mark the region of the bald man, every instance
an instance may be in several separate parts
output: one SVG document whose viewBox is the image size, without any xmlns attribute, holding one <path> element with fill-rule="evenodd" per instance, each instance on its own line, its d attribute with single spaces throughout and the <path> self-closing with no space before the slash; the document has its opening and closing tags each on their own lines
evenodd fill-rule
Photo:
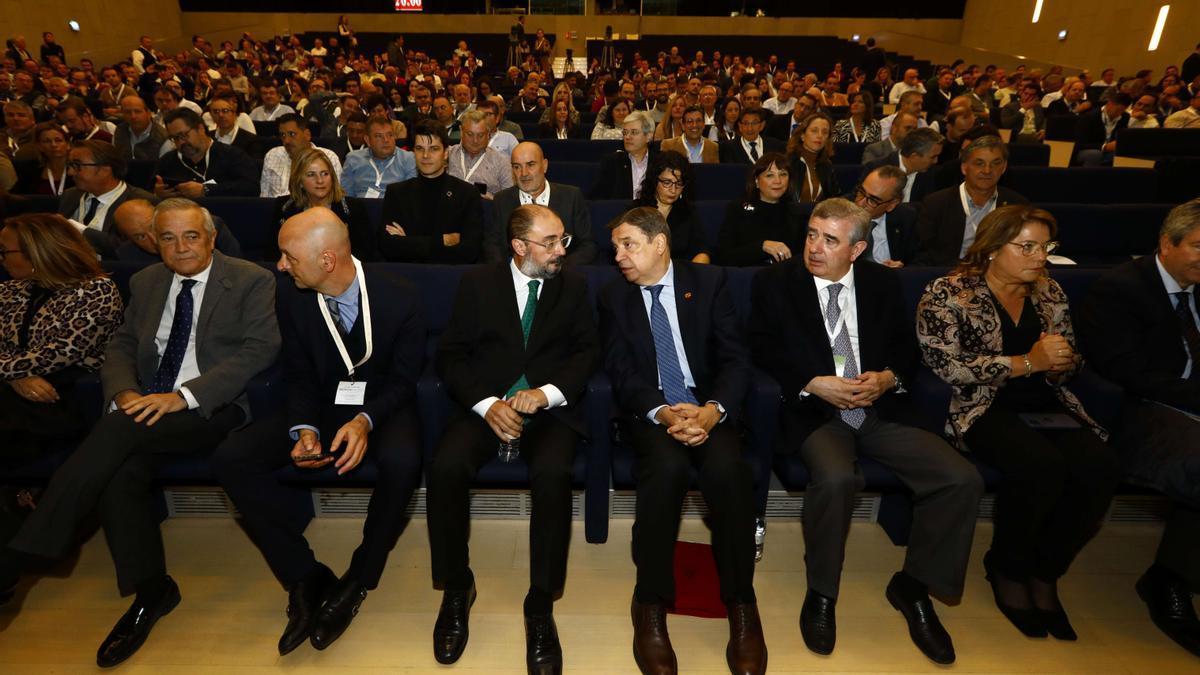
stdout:
<svg viewBox="0 0 1200 675">
<path fill-rule="evenodd" d="M 514 186 L 496 192 L 493 200 L 491 221 L 484 233 L 483 242 L 483 255 L 485 263 L 507 260 L 511 252 L 506 237 L 506 227 L 512 213 L 521 205 L 536 204 L 547 207 L 559 217 L 566 233 L 572 237 L 571 246 L 567 249 L 566 264 L 570 266 L 590 264 L 596 258 L 596 247 L 592 239 L 590 214 L 582 192 L 576 187 L 547 181 L 545 175 L 549 164 L 537 142 L 521 142 L 513 149 L 511 158 Z"/>
<path fill-rule="evenodd" d="M 247 531 L 289 593 L 287 626 L 277 645 L 282 656 L 309 640 L 316 649 L 325 649 L 346 630 L 369 591 L 377 587 L 388 556 L 406 524 L 405 509 L 420 478 L 420 438 L 415 399 L 416 381 L 422 371 L 426 329 L 417 292 L 410 284 L 375 266 L 367 276 L 360 262 L 352 257 L 347 227 L 331 210 L 311 208 L 285 221 L 277 236 L 281 254 L 276 267 L 293 278 L 294 286 L 281 284 L 278 302 L 281 332 L 286 343 L 283 358 L 287 395 L 286 411 L 256 422 L 230 438 L 213 456 L 213 470 L 243 516 Z M 357 470 L 365 459 L 377 470 L 362 539 L 347 570 L 340 578 L 317 560 L 302 533 L 308 519 L 297 518 L 293 505 L 309 498 L 279 484 L 273 472 L 288 464 L 310 471 L 323 471 L 331 480 L 361 482 L 371 477 Z"/>
<path fill-rule="evenodd" d="M 116 248 L 115 259 L 136 262 L 156 262 L 160 260 L 159 250 L 153 224 L 154 204 L 145 199 L 131 199 L 120 204 L 114 214 L 114 224 L 124 241 Z M 240 244 L 221 218 L 213 215 L 214 225 L 216 229 L 216 249 L 228 256 L 242 258 L 243 254 Z"/>
</svg>

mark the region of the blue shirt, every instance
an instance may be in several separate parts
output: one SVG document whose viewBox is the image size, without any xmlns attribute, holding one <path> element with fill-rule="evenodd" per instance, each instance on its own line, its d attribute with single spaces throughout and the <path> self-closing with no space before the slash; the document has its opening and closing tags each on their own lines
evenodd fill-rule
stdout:
<svg viewBox="0 0 1200 675">
<path fill-rule="evenodd" d="M 678 356 L 685 386 L 690 389 L 694 389 L 696 385 L 692 372 L 688 363 L 679 323 L 674 287 L 674 263 L 670 263 L 667 271 L 657 283 L 641 287 L 641 294 L 647 314 L 647 319 L 651 320 L 653 296 L 649 288 L 655 285 L 663 287 L 658 296 L 660 303 L 663 307 L 668 319 L 677 356 Z M 657 424 L 655 416 L 662 406 L 658 406 L 647 412 L 647 419 Z M 661 379 L 659 378 L 659 387 L 661 390 Z"/>
<path fill-rule="evenodd" d="M 410 152 L 397 148 L 391 158 L 383 160 L 374 157 L 368 146 L 348 153 L 342 169 L 341 183 L 348 197 L 368 197 L 368 190 L 374 189 L 378 194 L 372 196 L 381 199 L 388 185 L 413 178 L 417 175 L 414 155 Z"/>
</svg>

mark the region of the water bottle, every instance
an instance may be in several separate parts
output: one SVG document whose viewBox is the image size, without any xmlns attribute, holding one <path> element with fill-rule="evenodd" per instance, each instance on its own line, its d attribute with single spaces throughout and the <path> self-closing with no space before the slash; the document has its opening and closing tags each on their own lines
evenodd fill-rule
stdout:
<svg viewBox="0 0 1200 675">
<path fill-rule="evenodd" d="M 504 463 L 510 463 L 516 461 L 520 455 L 520 437 L 516 437 L 505 441 L 500 442 L 498 448 L 498 459 Z"/>
<path fill-rule="evenodd" d="M 764 553 L 766 525 L 763 517 L 756 518 L 755 533 L 755 562 L 761 561 Z"/>
</svg>

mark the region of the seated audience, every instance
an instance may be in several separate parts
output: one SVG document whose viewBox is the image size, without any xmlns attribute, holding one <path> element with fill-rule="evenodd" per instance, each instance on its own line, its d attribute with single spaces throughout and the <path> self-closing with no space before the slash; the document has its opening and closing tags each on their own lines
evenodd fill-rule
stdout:
<svg viewBox="0 0 1200 675">
<path fill-rule="evenodd" d="M 493 201 L 491 221 L 483 236 L 483 262 L 502 262 L 511 252 L 511 247 L 506 245 L 507 225 L 513 212 L 521 205 L 535 204 L 549 208 L 559 219 L 570 242 L 566 249 L 565 264 L 572 266 L 592 263 L 596 255 L 589 209 L 581 191 L 578 187 L 547 181 L 545 176 L 548 165 L 540 146 L 532 142 L 522 142 L 513 150 L 510 163 L 515 185 L 497 192 Z"/>
<path fill-rule="evenodd" d="M 120 152 L 125 160 L 140 160 L 157 161 L 165 148 L 170 147 L 168 143 L 168 135 L 164 127 L 154 120 L 144 100 L 135 95 L 130 95 L 120 100 L 120 114 L 123 121 L 118 126 L 114 135 L 113 144 Z"/>
<path fill-rule="evenodd" d="M 116 229 L 124 240 L 118 246 L 115 253 L 115 260 L 149 263 L 162 261 L 153 224 L 153 220 L 155 205 L 147 200 L 138 198 L 124 201 L 114 210 L 114 221 Z M 215 248 L 227 256 L 241 258 L 243 256 L 240 244 L 223 220 L 214 216 L 213 220 L 216 231 Z"/>
<path fill-rule="evenodd" d="M 647 170 L 652 153 L 649 144 L 654 127 L 653 119 L 646 112 L 638 111 L 624 118 L 622 129 L 623 149 L 604 156 L 601 160 L 596 181 L 588 195 L 588 199 L 631 199 L 639 196 L 643 178 Z"/>
<path fill-rule="evenodd" d="M 0 152 L 6 155 L 10 159 L 15 161 L 26 160 L 36 160 L 38 152 L 34 135 L 34 129 L 37 123 L 34 110 L 29 104 L 19 99 L 13 99 L 4 103 L 4 128 L 0 130 Z"/>
<path fill-rule="evenodd" d="M 251 110 L 249 116 L 252 121 L 274 121 L 285 115 L 297 113 L 292 107 L 281 103 L 278 88 L 273 80 L 261 80 L 258 85 L 257 91 L 260 105 Z"/>
<path fill-rule="evenodd" d="M 902 96 L 907 92 L 916 91 L 922 98 L 926 92 L 924 85 L 919 80 L 919 73 L 915 68 L 910 68 L 904 71 L 902 81 L 897 83 L 891 87 L 888 93 L 888 102 L 895 104 L 900 104 Z"/>
<path fill-rule="evenodd" d="M 314 207 L 327 208 L 337 215 L 348 228 L 350 241 L 354 255 L 362 261 L 374 261 L 378 259 L 376 231 L 364 202 L 344 192 L 328 155 L 316 148 L 309 148 L 298 152 L 289 173 L 288 193 L 276 198 L 275 213 L 272 222 L 272 234 L 276 233 L 284 222 L 296 215 Z M 273 246 L 275 239 L 272 235 L 267 255 L 270 260 L 278 259 L 278 252 Z M 298 176 L 291 171 L 299 171 Z"/>
<path fill-rule="evenodd" d="M 821 108 L 838 107 L 844 107 L 848 106 L 848 100 L 846 95 L 840 91 L 841 85 L 840 78 L 832 72 L 825 80 L 821 88 L 809 91 L 816 97 Z"/>
<path fill-rule="evenodd" d="M 513 178 L 509 159 L 488 145 L 491 134 L 484 112 L 472 109 L 462 114 L 459 118 L 462 142 L 451 147 L 448 154 L 449 174 L 476 187 L 485 199 L 493 199 L 496 193 L 513 185 Z"/>
<path fill-rule="evenodd" d="M 69 153 L 67 167 L 75 187 L 66 190 L 59 200 L 58 213 L 69 219 L 102 258 L 112 258 L 123 239 L 114 224 L 115 209 L 122 203 L 131 199 L 143 199 L 154 200 L 154 196 L 142 189 L 126 184 L 124 178 L 127 164 L 113 145 L 99 141 L 85 141 L 74 143 Z"/>
<path fill-rule="evenodd" d="M 1071 82 L 1063 87 L 1062 96 L 1052 101 L 1045 109 L 1045 114 L 1050 117 L 1069 115 L 1079 116 L 1093 109 L 1093 103 L 1086 99 L 1086 86 L 1085 82 L 1074 77 Z"/>
<path fill-rule="evenodd" d="M 841 191 L 832 162 L 833 144 L 831 133 L 831 118 L 824 112 L 815 112 L 802 121 L 790 138 L 787 147 L 787 155 L 790 161 L 789 171 L 791 199 L 799 203 L 813 203 L 840 195 Z"/>
<path fill-rule="evenodd" d="M 898 116 L 903 113 L 914 116 L 917 120 L 917 128 L 923 128 L 929 125 L 922 115 L 923 109 L 923 97 L 914 91 L 902 96 L 895 112 L 882 118 L 879 122 L 880 126 L 880 139 L 889 138 L 891 133 L 891 128 Z M 956 102 L 952 101 L 950 105 L 954 106 Z M 963 101 L 968 102 L 964 96 Z"/>
<path fill-rule="evenodd" d="M 837 143 L 857 143 L 868 144 L 878 142 L 882 136 L 881 127 L 878 121 L 874 120 L 874 101 L 868 91 L 860 91 L 848 96 L 849 116 L 836 122 L 833 131 L 833 140 Z"/>
<path fill-rule="evenodd" d="M 1056 586 L 1087 541 L 1099 530 L 1120 476 L 1115 455 L 1105 442 L 1109 434 L 1087 414 L 1066 383 L 1082 368 L 1083 358 L 1077 353 L 1066 293 L 1046 272 L 1045 260 L 1056 248 L 1056 220 L 1047 211 L 1024 205 L 998 207 L 980 221 L 973 241 L 955 271 L 928 284 L 917 311 L 917 329 L 925 362 L 953 391 L 945 433 L 1001 474 L 991 548 L 984 556 L 984 566 L 998 609 L 1024 636 L 1077 640 Z"/>
<path fill-rule="evenodd" d="M 909 113 L 897 113 L 897 117 L 891 127 L 889 135 L 884 135 L 880 140 L 867 146 L 864 150 L 862 160 L 863 165 L 871 164 L 885 158 L 889 155 L 897 152 L 905 136 L 912 131 L 918 128 L 919 117 Z"/>
<path fill-rule="evenodd" d="M 796 103 L 790 114 L 786 115 L 775 115 L 768 121 L 763 133 L 782 142 L 786 143 L 802 120 L 818 108 L 815 98 L 808 94 L 802 94 L 795 99 Z"/>
<path fill-rule="evenodd" d="M 231 92 L 223 92 L 213 96 L 207 108 L 214 125 L 212 130 L 214 141 L 239 148 L 247 155 L 253 158 L 261 157 L 258 135 L 246 129 L 239 123 L 239 105 L 237 95 Z"/>
<path fill-rule="evenodd" d="M 662 153 L 675 152 L 687 158 L 690 163 L 707 163 L 714 164 L 719 162 L 719 148 L 717 144 L 704 137 L 704 114 L 699 105 L 686 107 L 682 118 L 683 126 L 683 135 L 663 141 L 660 146 Z"/>
<path fill-rule="evenodd" d="M 258 164 L 238 148 L 212 141 L 199 115 L 189 109 L 177 109 L 167 115 L 166 131 L 177 149 L 164 155 L 157 164 L 155 192 L 161 199 L 181 196 L 193 199 L 205 196 L 255 196 L 259 194 L 259 176 Z"/>
<path fill-rule="evenodd" d="M 756 266 L 788 260 L 800 247 L 801 217 L 791 196 L 789 181 L 789 163 L 785 154 L 769 153 L 759 159 L 748 172 L 746 192 L 743 199 L 730 202 L 718 236 L 717 246 L 712 257 L 714 264 L 728 266 Z"/>
<path fill-rule="evenodd" d="M 1075 145 L 1075 163 L 1085 166 L 1111 166 L 1115 154 L 1117 133 L 1128 125 L 1129 115 L 1126 110 L 1131 102 L 1130 96 L 1123 92 L 1116 92 L 1100 109 L 1079 116 L 1076 128 Z"/>
<path fill-rule="evenodd" d="M 1129 482 L 1153 488 L 1170 498 L 1174 507 L 1159 542 L 1154 561 L 1137 582 L 1136 589 L 1157 628 L 1193 655 L 1200 656 L 1200 625 L 1193 607 L 1193 597 L 1200 585 L 1200 478 L 1196 469 L 1200 452 L 1200 379 L 1200 338 L 1195 295 L 1200 276 L 1195 254 L 1200 245 L 1200 200 L 1194 199 L 1172 209 L 1160 229 L 1157 251 L 1109 270 L 1091 285 L 1080 315 L 1080 341 L 1084 356 L 1096 372 L 1125 389 L 1119 430 L 1114 440 L 1121 466 Z"/>
<path fill-rule="evenodd" d="M 709 132 L 709 138 L 714 142 L 720 144 L 735 140 L 739 137 L 738 126 L 742 111 L 741 101 L 734 97 L 730 97 L 723 102 L 719 109 L 719 118 L 712 126 Z"/>
<path fill-rule="evenodd" d="M 654 140 L 659 140 L 679 138 L 683 135 L 683 115 L 687 106 L 686 97 L 678 96 L 670 101 L 667 113 L 656 127 L 654 134 Z"/>
<path fill-rule="evenodd" d="M 629 205 L 629 209 L 644 207 L 654 208 L 665 218 L 670 231 L 670 257 L 698 263 L 711 263 L 711 258 L 705 246 L 703 224 L 694 203 L 695 182 L 690 162 L 678 153 L 664 152 L 654 157 L 644 178 L 640 196 Z"/>
<path fill-rule="evenodd" d="M 863 178 L 852 195 L 846 197 L 868 212 L 872 222 L 867 249 L 862 254 L 877 263 L 890 267 L 899 268 L 911 262 L 917 252 L 918 242 L 916 226 L 917 212 L 913 205 L 904 203 L 904 190 L 907 184 L 907 174 L 898 166 L 886 164 L 869 171 Z"/>
<path fill-rule="evenodd" d="M 937 166 L 951 165 L 953 173 L 957 174 L 957 166 L 960 152 L 965 140 L 969 133 L 984 126 L 977 123 L 978 119 L 969 107 L 955 107 L 950 108 L 947 115 L 939 125 L 939 130 L 944 136 L 942 151 L 937 157 Z M 999 135 L 999 132 L 992 128 L 991 135 Z"/>
<path fill-rule="evenodd" d="M 1168 116 L 1163 123 L 1163 128 L 1200 128 L 1200 86 L 1196 86 L 1192 94 L 1189 107 L 1177 111 Z"/>
<path fill-rule="evenodd" d="M 721 164 L 739 164 L 752 165 L 766 153 L 783 153 L 786 149 L 786 144 L 774 138 L 768 138 L 761 135 L 764 125 L 761 109 L 745 108 L 738 119 L 738 138 L 720 143 L 719 158 Z"/>
<path fill-rule="evenodd" d="M 556 100 L 553 105 L 552 114 L 548 120 L 539 124 L 537 128 L 539 139 L 556 139 L 560 140 L 580 138 L 581 130 L 577 122 L 572 121 L 571 109 L 567 101 L 561 100 Z"/>
<path fill-rule="evenodd" d="M 309 128 L 300 117 L 293 113 L 285 113 L 277 119 L 279 137 L 283 145 L 270 149 L 264 158 L 260 183 L 260 197 L 275 198 L 286 194 L 290 181 L 290 170 L 295 158 L 301 151 L 315 149 L 326 155 L 330 165 L 334 167 L 337 181 L 341 179 L 341 164 L 334 152 L 326 148 L 317 148 L 313 145 Z"/>
<path fill-rule="evenodd" d="M 388 186 L 414 178 L 417 172 L 413 154 L 398 147 L 393 125 L 387 117 L 376 115 L 366 121 L 365 147 L 354 150 L 348 154 L 341 175 L 341 185 L 348 196 L 363 198 L 382 198 Z"/>
<path fill-rule="evenodd" d="M 617 98 L 598 114 L 596 122 L 590 137 L 593 140 L 621 140 L 624 121 L 632 111 L 632 104 L 629 99 Z"/>
<path fill-rule="evenodd" d="M 1158 100 L 1153 94 L 1144 94 L 1135 100 L 1129 110 L 1130 118 L 1127 128 L 1160 128 L 1160 122 L 1157 116 Z"/>
<path fill-rule="evenodd" d="M 954 72 L 949 69 L 941 69 L 937 75 L 937 87 L 928 90 L 924 96 L 922 109 L 926 112 L 930 121 L 937 121 L 944 118 L 950 106 L 951 101 L 956 93 Z"/>
<path fill-rule="evenodd" d="M 787 81 L 778 84 L 776 96 L 764 101 L 762 105 L 764 109 L 768 110 L 775 115 L 787 116 L 792 113 L 797 103 L 797 99 L 794 95 L 795 87 L 794 83 Z"/>
<path fill-rule="evenodd" d="M 958 186 L 945 188 L 931 193 L 921 201 L 917 230 L 920 243 L 915 261 L 918 265 L 955 266 L 969 250 L 976 237 L 976 230 L 983 218 L 997 208 L 1011 204 L 1027 204 L 1028 200 L 1014 191 L 998 184 L 1007 168 L 1008 148 L 997 136 L 985 136 L 971 142 L 962 152 L 960 164 L 964 180 Z"/>
<path fill-rule="evenodd" d="M 1012 131 L 1010 142 L 1017 143 L 1041 143 L 1045 137 L 1046 113 L 1040 104 L 1039 89 L 1035 82 L 1029 81 L 1022 85 L 1017 98 L 1001 109 L 1001 126 Z"/>
<path fill-rule="evenodd" d="M 68 189 L 74 186 L 74 182 L 69 174 L 68 163 L 71 145 L 63 128 L 52 122 L 42 122 L 35 129 L 35 142 L 38 152 L 37 162 L 24 162 L 17 182 L 12 191 L 18 194 L 31 194 L 59 197 Z"/>
<path fill-rule="evenodd" d="M 82 98 L 76 97 L 69 97 L 58 106 L 56 115 L 59 121 L 71 135 L 71 140 L 97 140 L 113 143 L 113 135 L 96 121 L 91 110 Z"/>
<path fill-rule="evenodd" d="M 888 165 L 896 166 L 903 170 L 907 177 L 904 189 L 903 201 L 917 203 L 936 189 L 936 175 L 931 169 L 936 166 L 938 157 L 942 151 L 945 141 L 944 137 L 932 129 L 927 128 L 914 130 L 905 135 L 898 151 L 864 166 L 863 176 L 879 166 Z"/>
<path fill-rule="evenodd" d="M 482 199 L 474 186 L 452 176 L 447 171 L 449 141 L 444 125 L 434 120 L 424 120 L 413 131 L 413 153 L 418 174 L 415 178 L 388 186 L 385 192 L 382 216 L 383 227 L 376 233 L 379 253 L 386 261 L 443 264 L 473 264 L 479 261 L 482 236 Z"/>
</svg>

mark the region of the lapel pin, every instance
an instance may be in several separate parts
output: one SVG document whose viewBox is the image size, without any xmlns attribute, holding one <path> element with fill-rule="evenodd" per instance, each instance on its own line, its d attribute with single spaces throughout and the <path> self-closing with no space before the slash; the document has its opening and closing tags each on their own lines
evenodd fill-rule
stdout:
<svg viewBox="0 0 1200 675">
<path fill-rule="evenodd" d="M 689 291 L 684 293 L 684 296 L 683 296 L 685 300 L 690 300 L 692 297 L 692 292 Z"/>
</svg>

